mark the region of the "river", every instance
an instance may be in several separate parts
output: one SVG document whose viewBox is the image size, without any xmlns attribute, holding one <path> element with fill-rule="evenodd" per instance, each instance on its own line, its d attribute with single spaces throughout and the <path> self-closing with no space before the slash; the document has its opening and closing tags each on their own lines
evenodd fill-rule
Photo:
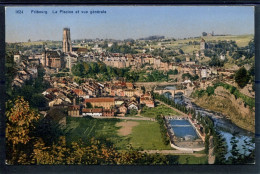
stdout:
<svg viewBox="0 0 260 174">
<path fill-rule="evenodd" d="M 233 133 L 237 133 L 236 138 L 238 141 L 237 145 L 240 153 L 243 154 L 244 152 L 243 148 L 244 142 L 244 140 L 251 141 L 254 136 L 254 134 L 237 126 L 227 119 L 226 118 L 223 114 L 208 110 L 205 109 L 198 106 L 194 103 L 188 98 L 181 95 L 177 95 L 174 99 L 169 93 L 165 93 L 165 96 L 173 100 L 177 103 L 184 105 L 188 108 L 192 108 L 195 109 L 196 113 L 200 112 L 201 115 L 204 116 L 206 115 L 213 119 L 215 128 L 218 132 L 220 132 L 222 136 L 226 139 L 227 149 L 228 153 L 226 154 L 226 158 L 227 158 L 231 155 L 230 153 L 230 149 L 231 151 L 232 147 L 230 143 L 232 136 Z M 255 147 L 255 144 L 250 144 L 254 147 Z"/>
</svg>

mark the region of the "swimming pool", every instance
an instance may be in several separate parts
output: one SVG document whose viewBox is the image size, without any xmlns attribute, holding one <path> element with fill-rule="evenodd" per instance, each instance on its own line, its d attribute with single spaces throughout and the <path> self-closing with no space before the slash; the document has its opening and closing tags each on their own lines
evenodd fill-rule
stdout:
<svg viewBox="0 0 260 174">
<path fill-rule="evenodd" d="M 169 121 L 170 125 L 174 132 L 174 135 L 179 138 L 183 138 L 185 140 L 194 140 L 199 138 L 197 134 L 195 129 L 193 127 L 188 120 L 180 120 L 172 119 L 170 120 Z"/>
</svg>

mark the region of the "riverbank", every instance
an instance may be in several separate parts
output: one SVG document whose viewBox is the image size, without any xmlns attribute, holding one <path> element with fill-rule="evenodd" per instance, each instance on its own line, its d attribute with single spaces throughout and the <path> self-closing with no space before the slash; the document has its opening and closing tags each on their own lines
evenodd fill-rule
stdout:
<svg viewBox="0 0 260 174">
<path fill-rule="evenodd" d="M 191 101 L 198 106 L 206 110 L 215 111 L 213 112 L 221 113 L 222 116 L 226 119 L 233 123 L 235 125 L 252 133 L 256 132 L 255 131 L 255 114 L 251 113 L 246 116 L 241 115 L 241 113 L 234 107 L 232 102 L 227 98 L 225 98 L 217 96 L 206 96 L 206 95 L 199 98 L 192 98 Z"/>
</svg>

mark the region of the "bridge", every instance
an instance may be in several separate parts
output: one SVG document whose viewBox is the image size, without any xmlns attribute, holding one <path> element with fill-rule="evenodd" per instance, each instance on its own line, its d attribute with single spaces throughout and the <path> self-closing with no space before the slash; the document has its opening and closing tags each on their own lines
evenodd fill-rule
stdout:
<svg viewBox="0 0 260 174">
<path fill-rule="evenodd" d="M 171 93 L 172 96 L 176 95 L 178 93 L 182 93 L 183 95 L 187 95 L 186 94 L 185 90 L 171 89 L 165 89 L 159 90 L 155 88 L 154 91 L 155 93 L 159 93 L 160 95 L 169 92 L 167 93 Z"/>
<path fill-rule="evenodd" d="M 166 86 L 179 85 L 182 83 L 180 82 L 136 82 L 133 84 L 137 87 L 141 87 L 144 86 L 147 90 L 151 90 L 155 88 L 157 87 L 155 86 Z"/>
</svg>

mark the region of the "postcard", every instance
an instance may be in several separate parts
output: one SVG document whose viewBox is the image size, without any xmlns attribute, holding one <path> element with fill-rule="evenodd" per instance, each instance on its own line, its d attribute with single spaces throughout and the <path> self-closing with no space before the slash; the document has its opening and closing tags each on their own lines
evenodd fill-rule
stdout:
<svg viewBox="0 0 260 174">
<path fill-rule="evenodd" d="M 5 50 L 6 84 L 6 158 L 5 162 L 9 165 L 35 165 L 54 164 L 75 165 L 157 165 L 204 164 L 208 165 L 225 164 L 255 164 L 255 71 L 254 6 L 106 6 L 102 6 L 7 6 L 5 10 L 6 41 Z"/>
</svg>

